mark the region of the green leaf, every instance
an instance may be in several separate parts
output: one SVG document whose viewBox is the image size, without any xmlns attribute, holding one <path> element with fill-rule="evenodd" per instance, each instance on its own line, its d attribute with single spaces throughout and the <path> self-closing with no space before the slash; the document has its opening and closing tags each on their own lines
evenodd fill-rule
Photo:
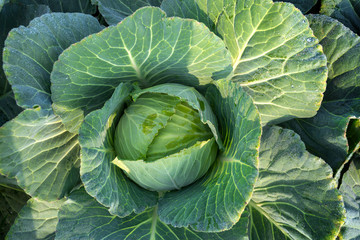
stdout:
<svg viewBox="0 0 360 240">
<path fill-rule="evenodd" d="M 346 218 L 345 223 L 342 229 L 340 234 L 342 238 L 341 239 L 347 240 L 354 239 L 358 239 L 360 236 L 360 191 L 360 155 L 355 155 L 357 156 L 353 158 L 349 168 L 344 174 L 342 179 L 342 183 L 340 187 L 340 191 L 343 195 L 346 212 Z"/>
<path fill-rule="evenodd" d="M 257 177 L 258 154 L 259 140 L 261 132 L 259 116 L 255 106 L 254 106 L 250 97 L 237 85 L 229 81 L 222 81 L 216 85 L 211 85 L 207 92 L 206 97 L 218 118 L 222 139 L 224 143 L 224 151 L 220 152 L 212 167 L 205 176 L 193 184 L 178 191 L 174 191 L 165 193 L 164 197 L 159 200 L 159 216 L 162 221 L 175 227 L 189 227 L 199 231 L 221 231 L 229 229 L 238 221 L 248 202 L 252 194 L 254 183 Z"/>
<path fill-rule="evenodd" d="M 283 129 L 279 127 L 272 127 L 264 130 L 261 141 L 259 161 L 259 177 L 255 185 L 255 189 L 249 207 L 251 215 L 250 236 L 251 239 L 265 239 L 269 240 L 286 239 L 333 239 L 338 235 L 340 228 L 344 222 L 345 214 L 343 201 L 339 192 L 336 188 L 336 183 L 332 176 L 332 170 L 323 160 L 312 155 L 306 152 L 304 144 L 301 141 L 299 136 L 290 130 Z"/>
<path fill-rule="evenodd" d="M 61 205 L 64 203 L 65 199 L 50 202 L 44 201 L 39 200 L 35 198 L 31 198 L 27 203 L 21 210 L 18 215 L 17 219 L 15 221 L 6 237 L 7 240 L 28 239 L 37 240 L 43 239 L 49 240 L 54 239 L 56 227 L 58 223 L 58 213 Z"/>
<path fill-rule="evenodd" d="M 94 17 L 88 15 L 77 13 L 53 13 L 42 16 L 31 21 L 28 27 L 20 27 L 12 30 L 5 42 L 4 56 L 4 70 L 9 82 L 12 86 L 18 104 L 24 108 L 31 108 L 36 105 L 46 108 L 51 107 L 50 78 L 50 74 L 54 64 L 61 52 L 72 44 L 93 33 L 100 31 L 102 28 Z"/>
<path fill-rule="evenodd" d="M 216 1 L 196 0 L 185 1 L 177 0 L 165 0 L 161 6 L 169 16 L 178 16 L 192 18 L 203 22 L 223 39 L 232 56 L 232 64 L 234 71 L 233 81 L 239 83 L 243 88 L 253 99 L 260 112 L 262 125 L 278 123 L 294 118 L 314 116 L 319 108 L 325 88 L 325 82 L 327 74 L 326 59 L 318 42 L 314 36 L 305 17 L 292 4 L 284 3 L 274 3 L 269 0 L 239 0 L 235 1 L 225 0 Z"/>
<path fill-rule="evenodd" d="M 1 96 L 0 97 L 0 127 L 5 123 L 10 120 L 17 116 L 23 109 L 17 105 L 12 91 L 10 91 L 5 94 Z"/>
<path fill-rule="evenodd" d="M 22 4 L 28 4 L 45 5 L 49 6 L 52 12 L 79 12 L 87 14 L 94 14 L 96 11 L 96 6 L 92 5 L 90 0 L 11 0 L 11 2 L 16 2 Z"/>
<path fill-rule="evenodd" d="M 92 0 L 94 4 L 97 4 L 100 12 L 104 17 L 106 21 L 109 25 L 113 25 L 117 24 L 127 17 L 134 13 L 137 9 L 148 6 L 152 6 L 159 7 L 162 1 L 163 0 L 136 0 L 138 1 L 130 0 Z"/>
<path fill-rule="evenodd" d="M 120 82 L 138 82 L 142 88 L 168 82 L 173 82 L 191 86 L 206 85 L 215 80 L 223 78 L 231 74 L 230 56 L 221 39 L 215 36 L 204 26 L 195 21 L 177 18 L 165 18 L 165 13 L 158 8 L 152 7 L 146 7 L 139 10 L 116 26 L 110 27 L 97 34 L 89 36 L 79 43 L 70 47 L 60 55 L 59 61 L 55 63 L 51 78 L 52 85 L 51 89 L 55 112 L 61 117 L 66 127 L 72 132 L 77 132 L 84 115 L 102 106 L 107 99 L 109 99 L 115 88 Z"/>
<path fill-rule="evenodd" d="M 88 193 L 97 199 L 100 203 L 109 208 L 111 214 L 123 217 L 128 215 L 133 212 L 139 213 L 143 211 L 147 208 L 155 205 L 157 200 L 157 193 L 148 191 L 142 188 L 127 178 L 120 168 L 111 163 L 116 157 L 113 140 L 116 125 L 122 113 L 125 103 L 128 99 L 133 87 L 128 83 L 121 83 L 116 89 L 112 97 L 105 104 L 103 108 L 92 112 L 85 119 L 80 130 L 81 160 L 81 178 Z"/>
<path fill-rule="evenodd" d="M 283 2 L 288 2 L 293 4 L 305 14 L 306 13 L 313 7 L 314 7 L 318 0 L 287 0 Z M 279 0 L 274 0 L 277 1 L 281 1 Z"/>
<path fill-rule="evenodd" d="M 321 9 L 320 13 L 329 16 L 338 20 L 353 31 L 359 34 L 360 32 L 360 2 L 357 0 L 321 0 Z"/>
<path fill-rule="evenodd" d="M 244 240 L 248 239 L 246 234 L 247 230 L 248 218 L 244 217 L 231 230 L 219 233 L 208 233 L 196 232 L 187 228 L 175 228 L 160 221 L 156 212 L 156 207 L 149 209 L 139 215 L 133 214 L 124 218 L 120 218 L 109 214 L 108 210 L 93 199 L 82 189 L 73 192 L 61 208 L 59 212 L 59 221 L 56 232 L 56 240 L 79 239 L 132 239 L 169 240 L 232 240 L 230 239 Z M 247 216 L 249 212 L 244 212 L 242 216 Z"/>
<path fill-rule="evenodd" d="M 322 158 L 336 171 L 345 161 L 350 153 L 348 143 L 345 134 L 351 118 L 360 118 L 360 38 L 337 21 L 326 16 L 318 15 L 309 15 L 308 17 L 315 34 L 323 48 L 328 60 L 329 74 L 327 82 L 328 86 L 324 95 L 324 100 L 320 109 L 315 117 L 308 119 L 296 119 L 282 125 L 297 132 L 305 143 L 310 152 Z"/>
<path fill-rule="evenodd" d="M 0 174 L 0 238 L 5 240 L 5 235 L 9 230 L 16 218 L 18 213 L 21 209 L 26 203 L 29 198 L 29 196 L 24 193 L 17 185 L 16 180 L 12 179 L 6 178 Z"/>
<path fill-rule="evenodd" d="M 24 189 L 27 194 L 34 197 L 45 200 L 54 200 L 62 197 L 74 187 L 79 180 L 79 145 L 77 136 L 66 131 L 63 126 L 59 117 L 55 116 L 51 110 L 37 108 L 25 110 L 15 118 L 3 125 L 0 129 L 0 172 L 5 175 L 11 178 L 15 177 L 20 187 Z"/>
<path fill-rule="evenodd" d="M 42 5 L 34 6 L 36 5 L 23 5 L 11 3 L 6 3 L 2 9 L 0 8 L 0 51 L 0 97 L 5 95 L 11 91 L 11 87 L 5 76 L 2 66 L 3 64 L 3 55 L 2 57 L 3 52 L 4 42 L 10 30 L 21 25 L 26 25 L 34 18 L 40 16 L 45 13 L 47 13 L 51 10 L 46 6 Z"/>
</svg>

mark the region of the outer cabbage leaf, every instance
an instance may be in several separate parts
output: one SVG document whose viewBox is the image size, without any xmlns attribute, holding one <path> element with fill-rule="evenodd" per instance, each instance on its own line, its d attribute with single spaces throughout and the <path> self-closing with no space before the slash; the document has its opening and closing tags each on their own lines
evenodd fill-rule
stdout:
<svg viewBox="0 0 360 240">
<path fill-rule="evenodd" d="M 120 82 L 138 82 L 143 89 L 160 83 L 173 82 L 193 86 L 205 85 L 229 75 L 232 71 L 229 54 L 222 41 L 201 24 L 192 20 L 176 18 L 165 18 L 165 13 L 158 8 L 152 7 L 146 7 L 139 10 L 116 26 L 110 27 L 97 34 L 89 36 L 77 44 L 72 46 L 62 53 L 55 65 L 51 77 L 52 84 L 51 89 L 55 112 L 61 117 L 66 127 L 72 132 L 77 132 L 84 116 L 90 112 L 102 106 L 107 99 L 109 99 L 115 88 Z"/>
<path fill-rule="evenodd" d="M 105 19 L 106 21 L 109 25 L 115 25 L 123 20 L 123 19 L 132 14 L 138 9 L 142 7 L 151 6 L 159 7 L 162 1 L 163 0 L 135 0 L 137 1 L 131 0 L 92 0 L 93 3 L 98 5 L 99 9 L 100 12 Z"/>
<path fill-rule="evenodd" d="M 359 34 L 360 34 L 360 1 L 356 0 L 321 0 L 321 9 L 320 13 L 331 17 L 336 19 L 341 22 L 346 26 L 350 28 L 353 31 Z"/>
<path fill-rule="evenodd" d="M 260 121 L 258 113 L 250 97 L 237 85 L 229 81 L 221 81 L 219 84 L 210 86 L 205 97 L 209 102 L 218 118 L 220 132 L 224 145 L 224 150 L 219 153 L 215 162 L 206 175 L 195 183 L 178 191 L 167 192 L 159 201 L 159 216 L 162 221 L 175 227 L 190 227 L 195 230 L 211 232 L 228 230 L 238 221 L 248 202 L 251 197 L 255 180 L 257 176 L 259 138 L 261 134 Z"/>
<path fill-rule="evenodd" d="M 251 95 L 260 112 L 262 124 L 277 123 L 294 118 L 314 116 L 319 108 L 324 90 L 327 73 L 326 58 L 318 41 L 314 36 L 305 17 L 292 4 L 284 3 L 274 3 L 269 0 L 252 0 L 248 1 L 242 0 L 233 1 L 229 0 L 189 0 L 185 1 L 175 0 L 165 0 L 161 6 L 169 16 L 178 16 L 196 19 L 203 22 L 223 39 L 232 56 L 232 63 L 234 70 L 233 81 L 239 83 L 247 93 Z"/>
<path fill-rule="evenodd" d="M 122 113 L 125 103 L 129 98 L 132 88 L 129 83 L 121 83 L 116 89 L 113 95 L 105 104 L 103 108 L 92 112 L 85 119 L 80 130 L 81 160 L 81 178 L 88 193 L 97 199 L 100 203 L 109 208 L 111 214 L 123 217 L 128 215 L 133 212 L 139 213 L 143 211 L 147 208 L 155 205 L 157 200 L 157 193 L 148 191 L 142 188 L 127 178 L 120 168 L 111 163 L 116 157 L 116 153 L 114 147 L 114 134 L 117 123 Z"/>
<path fill-rule="evenodd" d="M 94 14 L 96 11 L 96 6 L 92 5 L 90 0 L 37 0 L 10 0 L 13 2 L 17 2 L 23 4 L 35 4 L 46 5 L 50 8 L 52 12 L 79 12 L 87 14 Z"/>
<path fill-rule="evenodd" d="M 46 201 L 42 201 L 35 198 L 31 198 L 24 207 L 20 211 L 17 218 L 11 228 L 6 237 L 7 240 L 29 239 L 36 240 L 40 239 L 45 240 L 49 240 L 54 239 L 56 227 L 58 222 L 58 214 L 60 207 L 63 203 L 65 199 L 58 200 L 50 202 Z"/>
<path fill-rule="evenodd" d="M 10 3 L 6 3 L 9 1 L 2 1 L 0 4 L 0 57 L 0 125 L 11 119 L 21 112 L 21 109 L 17 106 L 12 93 L 10 84 L 7 80 L 2 67 L 3 63 L 3 52 L 4 42 L 10 30 L 21 25 L 27 25 L 32 19 L 50 11 L 50 10 L 47 6 L 41 5 L 36 6 L 34 5 L 30 5 L 26 6 L 18 4 Z M 5 4 L 2 9 L 3 4 Z"/>
<path fill-rule="evenodd" d="M 318 0 L 287 0 L 283 2 L 289 2 L 295 5 L 295 7 L 299 8 L 304 14 L 308 12 L 312 7 L 314 7 Z M 275 1 L 279 1 L 281 0 L 277 0 Z"/>
<path fill-rule="evenodd" d="M 4 70 L 14 92 L 18 104 L 24 108 L 31 108 L 36 105 L 46 108 L 51 107 L 50 74 L 54 64 L 61 52 L 72 44 L 93 33 L 100 31 L 102 28 L 94 17 L 88 15 L 77 13 L 50 13 L 42 16 L 31 21 L 28 27 L 20 27 L 12 30 L 5 42 L 4 56 Z"/>
<path fill-rule="evenodd" d="M 219 233 L 208 233 L 196 232 L 187 228 L 175 228 L 160 221 L 155 208 L 151 208 L 140 214 L 133 214 L 124 218 L 120 218 L 109 214 L 108 210 L 91 197 L 82 189 L 72 192 L 69 198 L 60 209 L 59 216 L 59 223 L 56 232 L 56 240 L 69 239 L 102 239 L 106 240 L 115 239 L 125 239 L 178 240 L 229 240 L 231 239 L 244 240 L 248 239 L 246 234 L 248 221 L 248 212 L 244 212 L 243 217 L 231 230 Z"/>
<path fill-rule="evenodd" d="M 306 152 L 304 144 L 301 142 L 300 137 L 290 130 L 286 130 L 278 127 L 274 127 L 264 130 L 261 141 L 259 161 L 259 177 L 255 185 L 254 193 L 248 206 L 250 210 L 251 218 L 249 229 L 251 239 L 265 239 L 269 240 L 288 239 L 334 239 L 338 234 L 345 218 L 344 205 L 340 194 L 336 187 L 336 183 L 332 176 L 332 170 L 323 160 L 312 155 Z"/>
<path fill-rule="evenodd" d="M 5 235 L 9 230 L 16 218 L 18 213 L 21 209 L 26 203 L 29 198 L 29 196 L 23 192 L 21 188 L 17 186 L 16 180 L 7 178 L 1 175 L 0 176 L 0 220 L 1 218 L 0 225 L 0 238 L 5 240 Z"/>
<path fill-rule="evenodd" d="M 297 132 L 305 143 L 310 152 L 322 158 L 336 171 L 346 160 L 348 156 L 356 148 L 349 149 L 348 142 L 345 134 L 351 118 L 360 118 L 360 38 L 336 20 L 326 16 L 318 15 L 309 15 L 308 17 L 315 34 L 323 46 L 328 62 L 329 73 L 327 90 L 324 95 L 324 100 L 320 109 L 315 117 L 308 119 L 296 119 L 284 124 L 285 127 L 290 128 Z M 351 144 L 356 146 L 356 143 Z"/>
<path fill-rule="evenodd" d="M 340 239 L 349 240 L 354 240 L 360 238 L 360 197 L 359 199 L 360 193 L 360 155 L 356 155 L 352 160 L 348 170 L 344 174 L 342 179 L 342 183 L 340 187 L 340 191 L 343 195 L 346 212 L 346 218 L 345 223 L 341 231 L 340 235 Z"/>
<path fill-rule="evenodd" d="M 46 200 L 53 200 L 62 197 L 74 187 L 79 180 L 79 145 L 77 136 L 66 131 L 59 117 L 55 116 L 51 110 L 37 108 L 25 110 L 15 118 L 3 125 L 0 129 L 0 173 L 12 178 L 16 178 L 19 185 L 25 192 L 31 196 Z"/>
</svg>

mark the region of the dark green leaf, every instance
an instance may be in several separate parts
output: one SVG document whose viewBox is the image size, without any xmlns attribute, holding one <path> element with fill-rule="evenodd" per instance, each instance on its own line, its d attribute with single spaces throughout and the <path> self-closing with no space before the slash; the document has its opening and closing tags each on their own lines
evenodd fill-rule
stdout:
<svg viewBox="0 0 360 240">
<path fill-rule="evenodd" d="M 17 105 L 12 91 L 10 91 L 5 94 L 1 96 L 0 97 L 0 127 L 5 123 L 10 120 L 17 116 L 23 109 Z"/>
<path fill-rule="evenodd" d="M 5 175 L 12 178 L 16 178 L 20 187 L 31 196 L 46 200 L 54 200 L 62 197 L 74 187 L 79 180 L 79 145 L 77 136 L 66 131 L 63 126 L 59 117 L 55 116 L 51 110 L 37 108 L 25 110 L 15 118 L 3 125 L 0 129 L 0 172 Z"/>
<path fill-rule="evenodd" d="M 162 1 L 163 0 L 135 0 L 137 1 L 131 0 L 92 0 L 94 4 L 97 4 L 99 8 L 100 13 L 103 15 L 106 21 L 109 25 L 113 25 L 117 24 L 127 17 L 134 13 L 137 9 L 148 6 L 154 6 L 159 7 Z"/>
<path fill-rule="evenodd" d="M 94 14 L 96 10 L 96 6 L 92 5 L 90 0 L 11 0 L 11 2 L 16 2 L 22 4 L 29 4 L 46 5 L 50 8 L 52 12 L 79 12 L 87 14 Z"/>
<path fill-rule="evenodd" d="M 243 217 L 231 230 L 219 233 L 208 233 L 196 232 L 187 228 L 175 228 L 160 221 L 156 212 L 156 208 L 151 208 L 140 214 L 133 214 L 124 218 L 120 218 L 109 214 L 108 210 L 93 199 L 82 189 L 72 192 L 69 198 L 60 209 L 59 216 L 59 223 L 57 227 L 56 240 L 81 239 L 101 239 L 105 240 L 118 239 L 127 239 L 135 240 L 139 239 L 162 240 L 244 240 L 248 239 L 246 234 L 248 221 L 248 212 L 244 212 Z"/>
<path fill-rule="evenodd" d="M 268 240 L 289 239 L 303 240 L 306 239 L 312 240 L 319 239 L 334 239 L 338 234 L 345 218 L 344 206 L 341 195 L 337 189 L 336 183 L 332 176 L 332 170 L 323 160 L 306 152 L 304 144 L 301 142 L 300 137 L 291 130 L 287 130 L 277 127 L 274 127 L 264 130 L 261 141 L 259 161 L 259 177 L 255 185 L 255 190 L 249 205 L 251 215 L 250 236 L 251 239 L 264 239 Z"/>
<path fill-rule="evenodd" d="M 305 143 L 310 152 L 322 158 L 336 171 L 345 161 L 348 155 L 352 153 L 353 149 L 350 151 L 345 133 L 349 124 L 350 118 L 360 118 L 360 38 L 337 21 L 328 17 L 320 15 L 309 15 L 308 17 L 315 34 L 323 48 L 328 60 L 329 75 L 327 81 L 328 85 L 324 96 L 324 100 L 320 109 L 315 117 L 308 119 L 296 119 L 282 125 L 297 132 Z M 351 144 L 356 146 L 356 143 Z"/>
<path fill-rule="evenodd" d="M 109 99 L 115 88 L 121 82 L 138 82 L 142 88 L 168 82 L 174 82 L 192 86 L 206 85 L 213 81 L 228 76 L 232 72 L 229 54 L 221 40 L 210 32 L 206 27 L 196 21 L 177 18 L 165 18 L 165 13 L 158 8 L 152 7 L 146 7 L 139 10 L 116 26 L 110 27 L 97 34 L 89 36 L 79 43 L 70 47 L 60 55 L 59 61 L 55 63 L 51 77 L 52 85 L 51 89 L 55 112 L 61 117 L 66 127 L 72 132 L 77 132 L 83 119 L 84 115 L 102 106 L 107 99 Z"/>
<path fill-rule="evenodd" d="M 359 34 L 360 34 L 360 1 L 356 0 L 321 0 L 321 9 L 320 13 L 329 16 L 338 20 L 353 31 Z"/>
<path fill-rule="evenodd" d="M 259 138 L 261 133 L 260 122 L 258 113 L 249 96 L 237 85 L 229 81 L 221 81 L 216 88 L 213 84 L 207 92 L 206 97 L 218 118 L 222 139 L 224 143 L 224 151 L 220 152 L 212 167 L 204 177 L 193 184 L 178 191 L 166 192 L 164 197 L 159 200 L 159 216 L 162 221 L 175 227 L 186 227 L 191 226 L 192 229 L 209 232 L 214 231 L 221 231 L 229 229 L 238 221 L 248 202 L 252 194 L 254 184 L 257 174 Z"/>
<path fill-rule="evenodd" d="M 319 0 L 286 0 L 283 2 L 289 2 L 295 5 L 295 7 L 299 8 L 304 14 L 308 12 L 317 2 Z M 281 1 L 279 0 L 274 0 L 277 1 Z"/>
<path fill-rule="evenodd" d="M 18 187 L 15 179 L 10 179 L 0 175 L 0 239 L 4 239 L 6 235 L 22 207 L 24 206 L 29 198 L 29 196 L 27 195 Z"/>
<path fill-rule="evenodd" d="M 31 21 L 28 27 L 20 27 L 12 30 L 5 42 L 4 56 L 4 70 L 14 92 L 18 104 L 25 108 L 31 108 L 36 105 L 46 108 L 51 107 L 50 78 L 50 74 L 54 64 L 61 52 L 72 44 L 93 33 L 100 31 L 102 28 L 94 17 L 79 13 L 53 13 L 42 16 Z"/>
</svg>

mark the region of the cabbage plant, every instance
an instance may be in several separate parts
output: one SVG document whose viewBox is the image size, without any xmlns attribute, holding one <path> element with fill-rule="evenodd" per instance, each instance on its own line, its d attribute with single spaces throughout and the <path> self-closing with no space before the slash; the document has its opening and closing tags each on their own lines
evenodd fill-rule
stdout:
<svg viewBox="0 0 360 240">
<path fill-rule="evenodd" d="M 360 144 L 359 37 L 337 20 L 321 15 L 303 15 L 315 6 L 316 1 L 284 3 L 267 0 L 96 0 L 92 1 L 12 0 L 1 3 L 0 25 L 4 26 L 0 100 L 2 113 L 0 133 L 0 188 L 3 205 L 0 210 L 5 223 L 0 226 L 7 239 L 266 239 L 355 239 L 359 237 L 359 148 Z M 9 22 L 18 13 L 19 22 Z M 324 1 L 322 10 L 329 5 Z"/>
</svg>

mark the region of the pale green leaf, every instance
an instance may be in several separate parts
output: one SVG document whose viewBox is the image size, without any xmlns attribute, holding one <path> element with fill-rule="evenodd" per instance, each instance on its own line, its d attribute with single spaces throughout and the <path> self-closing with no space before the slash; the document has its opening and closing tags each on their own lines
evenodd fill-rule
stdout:
<svg viewBox="0 0 360 240">
<path fill-rule="evenodd" d="M 55 233 L 56 227 L 58 223 L 58 213 L 61 205 L 64 203 L 65 199 L 50 202 L 46 201 L 42 201 L 34 198 L 31 198 L 27 203 L 21 210 L 18 215 L 17 219 L 15 221 L 6 237 L 7 240 L 29 239 L 34 240 L 51 240 L 55 238 Z"/>
<path fill-rule="evenodd" d="M 231 228 L 239 219 L 252 194 L 254 183 L 258 174 L 257 168 L 258 162 L 258 155 L 259 139 L 261 132 L 259 116 L 255 106 L 254 106 L 250 97 L 237 85 L 229 81 L 221 81 L 217 86 L 211 85 L 207 92 L 206 97 L 218 118 L 222 139 L 224 143 L 224 150 L 220 152 L 212 167 L 205 176 L 193 184 L 178 191 L 174 191 L 165 193 L 164 197 L 159 200 L 159 216 L 162 221 L 175 227 L 190 227 L 193 229 L 201 231 L 223 231 Z"/>
<path fill-rule="evenodd" d="M 101 239 L 105 240 L 118 239 L 125 239 L 174 240 L 248 240 L 247 236 L 248 212 L 244 212 L 243 217 L 231 230 L 219 233 L 208 233 L 196 232 L 188 228 L 175 228 L 160 221 L 155 208 L 151 208 L 140 214 L 133 214 L 124 218 L 120 218 L 109 214 L 108 210 L 93 199 L 82 189 L 72 192 L 69 198 L 60 209 L 59 216 L 59 223 L 57 227 L 56 240 L 79 239 Z"/>
<path fill-rule="evenodd" d="M 318 15 L 309 15 L 308 17 L 315 34 L 323 48 L 328 60 L 329 75 L 327 82 L 328 86 L 324 95 L 324 100 L 320 109 L 315 117 L 308 119 L 296 119 L 284 124 L 285 127 L 290 128 L 297 132 L 305 143 L 310 152 L 322 158 L 336 171 L 345 161 L 348 155 L 352 153 L 354 149 L 349 149 L 348 143 L 345 133 L 351 118 L 360 118 L 360 38 L 339 22 L 326 16 Z M 356 146 L 356 143 L 351 144 Z"/>
<path fill-rule="evenodd" d="M 116 89 L 112 97 L 105 104 L 103 108 L 92 112 L 85 119 L 80 130 L 81 160 L 81 178 L 88 193 L 97 199 L 100 203 L 109 208 L 110 213 L 123 217 L 128 215 L 133 212 L 139 213 L 143 211 L 147 208 L 155 205 L 157 200 L 157 193 L 148 191 L 142 188 L 127 178 L 120 168 L 111 163 L 116 157 L 114 146 L 114 138 L 115 128 L 118 121 L 123 112 L 124 104 L 129 98 L 132 88 L 129 83 L 121 83 Z"/>
<path fill-rule="evenodd" d="M 51 13 L 32 20 L 27 28 L 22 26 L 11 31 L 5 43 L 4 56 L 4 63 L 3 67 L 8 80 L 12 86 L 18 104 L 25 108 L 31 108 L 36 105 L 46 108 L 50 107 L 51 103 L 50 80 L 50 74 L 54 64 L 61 52 L 72 44 L 93 33 L 100 31 L 102 28 L 95 18 L 91 16 L 79 13 Z"/>
<path fill-rule="evenodd" d="M 320 13 L 329 16 L 338 20 L 344 24 L 346 26 L 352 30 L 359 34 L 360 32 L 360 1 L 358 0 L 321 0 L 321 9 Z"/>
<path fill-rule="evenodd" d="M 191 107 L 199 112 L 201 120 L 204 124 L 208 125 L 214 136 L 220 149 L 224 148 L 223 147 L 221 137 L 219 131 L 218 121 L 209 104 L 205 97 L 198 92 L 197 90 L 192 87 L 176 84 L 162 84 L 153 87 L 134 92 L 132 95 L 135 100 L 140 94 L 148 92 L 159 93 L 165 93 L 169 95 L 179 97 L 182 101 L 186 101 Z"/>
<path fill-rule="evenodd" d="M 98 5 L 99 9 L 100 12 L 105 19 L 106 21 L 109 25 L 113 25 L 117 24 L 127 17 L 134 13 L 137 9 L 148 6 L 152 6 L 159 7 L 162 1 L 163 0 L 135 0 L 137 1 L 131 0 L 92 0 L 94 3 Z"/>
<path fill-rule="evenodd" d="M 261 141 L 259 161 L 259 177 L 255 185 L 255 189 L 249 205 L 251 215 L 250 236 L 251 239 L 265 239 L 269 240 L 288 239 L 308 240 L 333 239 L 338 235 L 345 218 L 344 206 L 341 195 L 337 189 L 336 183 L 332 176 L 332 170 L 323 160 L 310 154 L 305 150 L 305 146 L 301 141 L 299 136 L 290 130 L 283 129 L 279 127 L 273 127 L 264 130 Z"/>
<path fill-rule="evenodd" d="M 352 160 L 348 170 L 344 174 L 342 178 L 342 183 L 340 186 L 340 191 L 343 196 L 346 212 L 346 218 L 345 223 L 342 229 L 340 234 L 341 238 L 339 239 L 348 240 L 355 240 L 360 238 L 360 155 L 356 155 Z"/>
<path fill-rule="evenodd" d="M 193 86 L 205 85 L 229 75 L 232 71 L 229 54 L 222 41 L 207 29 L 204 25 L 192 20 L 176 18 L 166 18 L 164 12 L 158 8 L 152 7 L 146 7 L 139 10 L 116 26 L 110 27 L 97 34 L 89 36 L 79 43 L 70 47 L 60 55 L 59 61 L 55 63 L 51 78 L 52 85 L 51 89 L 55 112 L 60 116 L 67 128 L 72 132 L 77 132 L 84 115 L 102 106 L 107 99 L 109 99 L 115 88 L 121 82 L 138 82 L 140 87 L 144 88 L 163 83 L 172 82 Z"/>
<path fill-rule="evenodd" d="M 63 197 L 68 192 L 76 185 L 79 180 L 79 145 L 77 136 L 66 131 L 59 117 L 55 116 L 51 110 L 37 108 L 25 110 L 15 118 L 3 125 L 0 129 L 0 172 L 5 175 L 11 178 L 15 177 L 20 187 L 24 189 L 26 193 L 31 196 L 46 200 L 51 200 Z"/>
</svg>

